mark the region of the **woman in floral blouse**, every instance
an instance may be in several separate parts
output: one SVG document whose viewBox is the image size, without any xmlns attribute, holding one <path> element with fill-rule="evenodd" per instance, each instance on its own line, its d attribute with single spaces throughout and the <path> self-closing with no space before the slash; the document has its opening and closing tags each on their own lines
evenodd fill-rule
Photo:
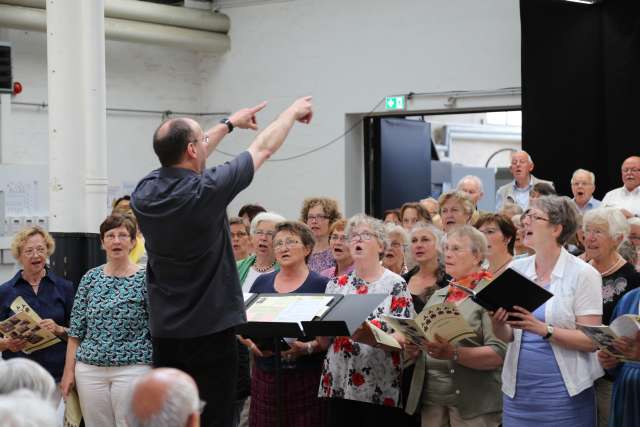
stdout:
<svg viewBox="0 0 640 427">
<path fill-rule="evenodd" d="M 323 366 L 319 396 L 329 398 L 328 426 L 363 425 L 393 425 L 402 414 L 400 400 L 400 388 L 402 368 L 400 352 L 388 352 L 354 340 L 353 337 L 335 337 L 328 350 Z M 356 215 L 349 220 L 346 231 L 355 267 L 353 272 L 332 279 L 327 285 L 326 292 L 337 294 L 389 294 L 387 298 L 368 316 L 368 320 L 386 332 L 393 332 L 381 318 L 383 314 L 409 318 L 413 313 L 412 300 L 405 281 L 398 275 L 380 266 L 380 256 L 385 251 L 386 239 L 384 225 L 381 221 L 364 215 Z"/>
<path fill-rule="evenodd" d="M 61 386 L 65 399 L 73 386 L 77 388 L 84 421 L 87 426 L 113 426 L 126 427 L 125 419 L 126 401 L 131 382 L 151 369 L 152 350 L 147 303 L 147 290 L 145 282 L 145 271 L 127 257 L 136 243 L 137 226 L 133 217 L 116 213 L 106 218 L 100 227 L 101 242 L 106 253 L 107 263 L 88 271 L 82 278 L 78 288 L 72 310 L 65 366 Z"/>
</svg>

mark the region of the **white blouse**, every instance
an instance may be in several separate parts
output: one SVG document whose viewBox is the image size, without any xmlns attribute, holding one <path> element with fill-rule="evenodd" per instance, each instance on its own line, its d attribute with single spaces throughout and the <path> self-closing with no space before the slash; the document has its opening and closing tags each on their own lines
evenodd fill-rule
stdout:
<svg viewBox="0 0 640 427">
<path fill-rule="evenodd" d="M 569 253 L 563 248 L 552 272 L 549 290 L 555 295 L 548 300 L 545 310 L 546 323 L 562 328 L 575 329 L 576 316 L 602 315 L 602 282 L 600 274 L 593 267 Z M 593 382 L 604 374 L 597 360 L 595 352 L 585 352 L 568 349 L 550 342 L 565 385 L 570 396 L 574 396 L 593 385 Z M 514 339 L 508 346 L 502 373 L 502 391 L 511 398 L 515 397 L 518 362 L 522 336 L 522 330 L 514 329 Z M 538 279 L 535 269 L 535 255 L 511 261 L 510 267 L 532 280 Z"/>
</svg>

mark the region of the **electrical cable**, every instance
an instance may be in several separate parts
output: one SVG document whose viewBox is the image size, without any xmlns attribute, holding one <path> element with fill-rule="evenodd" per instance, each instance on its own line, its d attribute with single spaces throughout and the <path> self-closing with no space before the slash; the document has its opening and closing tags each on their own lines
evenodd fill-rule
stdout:
<svg viewBox="0 0 640 427">
<path fill-rule="evenodd" d="M 231 114 L 228 112 L 187 112 L 167 110 L 161 110 L 139 109 L 129 108 L 107 107 L 105 111 L 110 112 L 139 113 L 144 114 L 158 114 L 167 117 L 173 115 L 201 117 L 206 116 L 227 116 Z M 11 101 L 11 105 L 32 106 L 43 108 L 48 108 L 48 104 L 45 102 L 38 103 L 34 102 Z"/>
<path fill-rule="evenodd" d="M 341 140 L 350 133 L 358 126 L 363 122 L 364 116 L 354 124 L 342 134 L 326 143 L 311 149 L 298 154 L 286 157 L 271 159 L 267 160 L 267 162 L 278 162 L 292 160 L 300 158 L 321 150 Z M 372 114 L 385 100 L 384 96 L 366 115 Z M 230 153 L 217 149 L 213 150 L 229 157 L 235 157 L 239 154 L 234 154 Z"/>
</svg>

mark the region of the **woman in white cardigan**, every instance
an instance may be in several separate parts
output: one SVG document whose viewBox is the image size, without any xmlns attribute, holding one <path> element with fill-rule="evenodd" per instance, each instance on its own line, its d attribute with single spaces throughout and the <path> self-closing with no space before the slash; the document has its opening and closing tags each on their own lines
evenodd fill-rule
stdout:
<svg viewBox="0 0 640 427">
<path fill-rule="evenodd" d="M 578 212 L 571 200 L 565 197 L 547 196 L 535 200 L 523 215 L 524 243 L 536 251 L 536 255 L 513 261 L 511 267 L 551 292 L 554 296 L 532 313 L 518 307 L 509 314 L 503 308 L 496 311 L 492 319 L 496 336 L 509 343 L 503 369 L 503 425 L 520 427 L 545 425 L 586 427 L 596 425 L 596 402 L 593 382 L 604 374 L 597 362 L 592 341 L 576 328 L 576 323 L 600 325 L 602 313 L 602 283 L 600 275 L 595 269 L 566 251 L 562 245 L 576 232 Z M 519 320 L 507 320 L 510 314 Z"/>
</svg>

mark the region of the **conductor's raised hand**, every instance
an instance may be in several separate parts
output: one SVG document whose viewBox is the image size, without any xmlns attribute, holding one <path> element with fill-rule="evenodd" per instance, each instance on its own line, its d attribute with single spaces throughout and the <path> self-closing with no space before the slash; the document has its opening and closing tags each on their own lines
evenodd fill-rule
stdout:
<svg viewBox="0 0 640 427">
<path fill-rule="evenodd" d="M 310 96 L 306 96 L 296 100 L 289 108 L 288 110 L 293 113 L 296 120 L 302 123 L 309 124 L 313 116 L 312 101 L 311 103 L 312 97 Z"/>
<path fill-rule="evenodd" d="M 258 130 L 256 114 L 263 109 L 267 105 L 267 101 L 265 101 L 253 107 L 241 109 L 230 116 L 229 120 L 233 125 L 235 127 L 243 129 L 247 129 Z"/>
</svg>

